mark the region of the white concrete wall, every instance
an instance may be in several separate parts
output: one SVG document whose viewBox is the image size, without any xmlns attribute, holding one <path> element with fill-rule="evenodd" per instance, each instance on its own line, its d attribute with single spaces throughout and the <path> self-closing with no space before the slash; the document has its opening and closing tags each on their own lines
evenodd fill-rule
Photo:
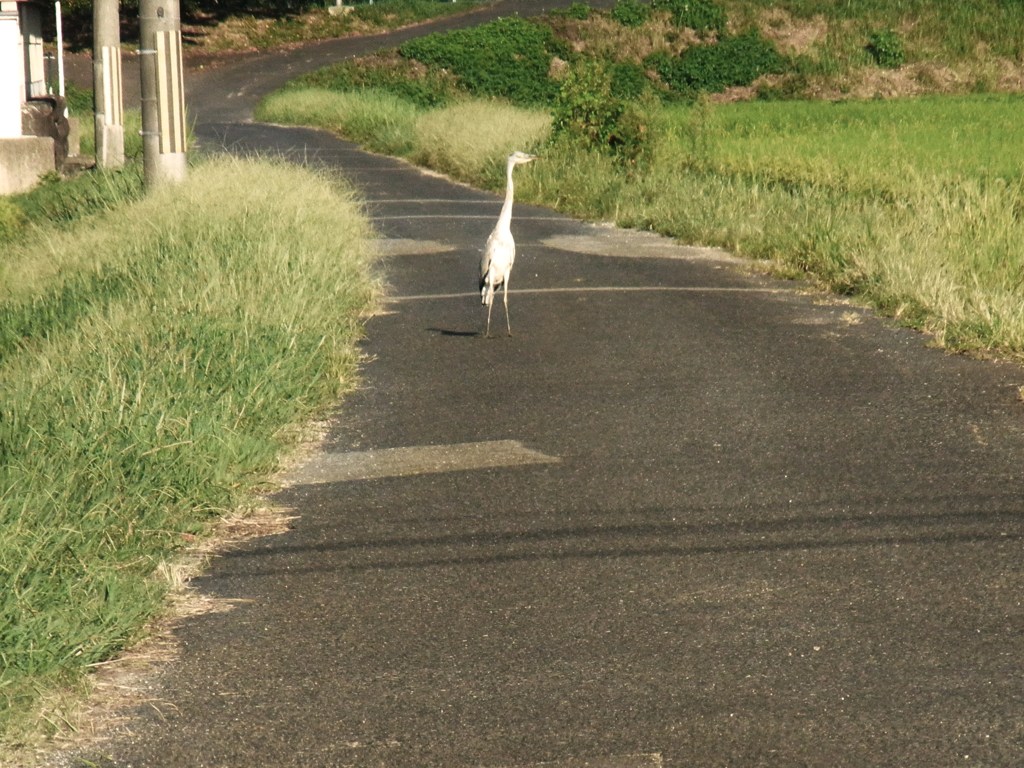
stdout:
<svg viewBox="0 0 1024 768">
<path fill-rule="evenodd" d="M 21 123 L 21 106 L 25 98 L 25 56 L 19 19 L 18 3 L 8 0 L 0 0 L 0 139 L 18 137 L 22 136 Z"/>
<path fill-rule="evenodd" d="M 54 170 L 54 140 L 47 137 L 21 137 L 17 138 L 0 138 L 0 195 L 10 194 L 25 191 L 36 185 L 41 175 Z"/>
</svg>

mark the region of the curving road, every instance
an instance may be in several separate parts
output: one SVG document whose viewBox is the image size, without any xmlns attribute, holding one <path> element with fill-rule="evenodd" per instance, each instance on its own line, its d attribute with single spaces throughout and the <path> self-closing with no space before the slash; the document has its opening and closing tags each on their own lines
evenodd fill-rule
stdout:
<svg viewBox="0 0 1024 768">
<path fill-rule="evenodd" d="M 336 169 L 356 183 L 383 237 L 392 300 L 368 325 L 363 385 L 340 409 L 321 452 L 297 469 L 274 501 L 298 515 L 290 532 L 250 542 L 217 559 L 198 587 L 234 608 L 189 619 L 178 630 L 181 648 L 126 731 L 80 757 L 102 766 L 307 766 L 632 768 L 636 766 L 1019 766 L 1024 764 L 1024 408 L 1018 400 L 1020 368 L 944 355 L 921 337 L 855 309 L 752 274 L 726 254 L 576 222 L 541 208 L 517 204 L 513 226 L 521 250 L 510 297 L 514 337 L 485 339 L 474 270 L 501 201 L 316 132 L 251 123 L 252 100 L 300 70 L 383 44 L 391 38 L 327 43 L 280 56 L 261 56 L 196 73 L 191 103 L 205 148 L 280 154 Z"/>
</svg>

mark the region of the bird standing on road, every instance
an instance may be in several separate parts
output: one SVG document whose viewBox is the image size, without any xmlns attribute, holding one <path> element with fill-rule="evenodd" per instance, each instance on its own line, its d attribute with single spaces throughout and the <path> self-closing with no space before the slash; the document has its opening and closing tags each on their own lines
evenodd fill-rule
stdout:
<svg viewBox="0 0 1024 768">
<path fill-rule="evenodd" d="M 509 277 L 515 258 L 515 244 L 510 227 L 514 194 L 513 187 L 513 170 L 515 166 L 531 162 L 536 156 L 517 151 L 509 156 L 507 162 L 507 183 L 505 199 L 497 224 L 487 240 L 481 263 L 480 280 L 482 303 L 488 307 L 486 336 L 490 338 L 491 309 L 492 311 L 494 292 L 501 286 L 505 310 L 508 335 L 511 336 L 507 293 Z"/>
</svg>

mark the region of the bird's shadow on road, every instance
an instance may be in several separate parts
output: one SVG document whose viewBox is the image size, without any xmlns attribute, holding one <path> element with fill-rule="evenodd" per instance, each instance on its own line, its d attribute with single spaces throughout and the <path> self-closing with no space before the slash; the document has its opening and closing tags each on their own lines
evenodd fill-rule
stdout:
<svg viewBox="0 0 1024 768">
<path fill-rule="evenodd" d="M 471 331 L 447 329 L 443 328 L 430 327 L 425 330 L 431 333 L 442 336 L 457 337 L 482 337 L 483 333 L 478 330 Z"/>
</svg>

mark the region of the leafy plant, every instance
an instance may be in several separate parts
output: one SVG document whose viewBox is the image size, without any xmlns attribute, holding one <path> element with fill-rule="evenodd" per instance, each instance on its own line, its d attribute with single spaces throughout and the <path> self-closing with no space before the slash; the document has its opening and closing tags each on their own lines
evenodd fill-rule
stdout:
<svg viewBox="0 0 1024 768">
<path fill-rule="evenodd" d="M 713 0 L 652 0 L 651 5 L 652 9 L 668 11 L 677 27 L 692 29 L 702 35 L 725 32 L 727 17 L 725 10 Z"/>
<path fill-rule="evenodd" d="M 870 37 L 866 48 L 879 66 L 890 69 L 897 69 L 906 62 L 906 55 L 903 41 L 899 34 L 891 29 L 875 31 Z"/>
<path fill-rule="evenodd" d="M 611 153 L 630 160 L 636 159 L 642 149 L 646 125 L 638 107 L 614 95 L 612 74 L 602 63 L 591 60 L 583 60 L 572 69 L 562 84 L 554 110 L 552 125 L 554 138 L 567 139 L 584 147 Z"/>
<path fill-rule="evenodd" d="M 645 60 L 674 92 L 691 97 L 700 92 L 719 92 L 731 87 L 748 85 L 762 75 L 782 72 L 786 64 L 771 42 L 762 37 L 756 29 L 740 35 L 725 37 L 716 43 L 695 46 L 686 50 L 676 59 L 660 51 Z"/>
<path fill-rule="evenodd" d="M 627 27 L 638 27 L 644 24 L 648 19 L 650 12 L 649 6 L 641 4 L 638 0 L 618 0 L 611 11 L 611 17 L 620 24 Z"/>
</svg>

